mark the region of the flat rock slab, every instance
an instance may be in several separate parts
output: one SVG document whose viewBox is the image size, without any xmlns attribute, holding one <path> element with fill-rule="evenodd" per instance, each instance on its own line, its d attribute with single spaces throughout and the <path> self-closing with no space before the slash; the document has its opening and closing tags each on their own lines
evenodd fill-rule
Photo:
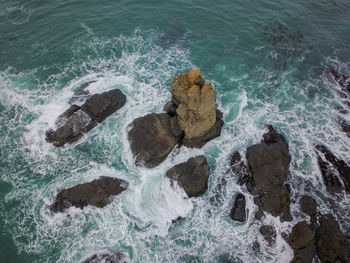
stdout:
<svg viewBox="0 0 350 263">
<path fill-rule="evenodd" d="M 124 105 L 126 101 L 126 97 L 120 90 L 116 89 L 100 94 L 96 94 L 87 99 L 85 103 L 81 107 L 74 104 L 56 119 L 56 130 L 51 129 L 46 132 L 46 141 L 49 142 L 58 147 L 62 146 L 67 143 L 73 143 L 82 137 L 84 132 L 85 133 L 89 131 L 106 118 Z"/>
<path fill-rule="evenodd" d="M 128 188 L 128 182 L 117 178 L 103 176 L 98 179 L 94 180 L 91 182 L 77 185 L 71 188 L 65 189 L 60 191 L 56 196 L 54 202 L 50 205 L 50 210 L 55 213 L 62 212 L 69 207 L 74 206 L 82 209 L 89 205 L 95 206 L 101 208 L 111 202 L 110 198 L 115 195 L 119 194 Z"/>
<path fill-rule="evenodd" d="M 236 196 L 234 204 L 231 210 L 230 217 L 231 215 L 232 220 L 242 222 L 246 221 L 246 203 L 245 196 L 242 194 L 240 193 Z"/>
<path fill-rule="evenodd" d="M 136 119 L 130 124 L 131 128 L 128 134 L 131 150 L 135 158 L 136 165 L 143 166 L 150 168 L 157 166 L 165 159 L 179 141 L 181 136 L 182 131 L 178 129 L 177 121 L 175 119 L 176 117 L 171 118 L 168 114 L 164 113 L 159 114 L 150 114 Z"/>
<path fill-rule="evenodd" d="M 186 193 L 188 197 L 196 197 L 201 195 L 205 193 L 208 187 L 208 180 L 210 173 L 210 168 L 204 155 L 200 155 L 193 158 L 191 158 L 187 161 L 179 164 L 173 167 L 167 171 L 166 176 L 170 178 L 172 182 L 176 181 L 180 187 L 182 187 Z"/>
</svg>

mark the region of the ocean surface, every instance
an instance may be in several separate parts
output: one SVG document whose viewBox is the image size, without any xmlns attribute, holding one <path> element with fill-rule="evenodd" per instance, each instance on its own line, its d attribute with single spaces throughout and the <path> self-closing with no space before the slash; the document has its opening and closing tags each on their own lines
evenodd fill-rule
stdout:
<svg viewBox="0 0 350 263">
<path fill-rule="evenodd" d="M 39 262 L 77 262 L 99 251 L 122 252 L 133 262 L 290 262 L 294 253 L 281 236 L 283 232 L 288 233 L 296 222 L 306 218 L 299 210 L 298 200 L 305 193 L 314 196 L 322 213 L 329 212 L 335 215 L 345 233 L 350 231 L 350 197 L 337 199 L 326 191 L 317 162 L 314 145 L 324 143 L 335 155 L 349 163 L 350 140 L 337 124 L 340 117 L 337 107 L 346 105 L 338 92 L 339 88 L 326 73 L 330 67 L 350 76 L 350 0 L 292 1 L 288 0 L 234 1 L 153 1 L 64 0 L 48 1 L 0 0 L 0 262 L 16 263 Z M 152 169 L 135 167 L 127 138 L 127 128 L 134 118 L 153 112 L 161 112 L 164 104 L 170 99 L 171 80 L 176 74 L 185 72 L 197 66 L 206 80 L 210 80 L 217 91 L 218 108 L 224 113 L 225 124 L 221 136 L 209 142 L 201 149 L 181 148 L 179 153 L 170 155 L 161 165 Z M 260 141 L 266 124 L 271 124 L 286 137 L 290 147 L 291 163 L 287 181 L 291 186 L 291 208 L 294 221 L 282 223 L 278 219 L 268 215 L 261 223 L 253 218 L 257 209 L 248 191 L 237 184 L 237 175 L 226 174 L 231 154 L 238 150 L 243 156 L 247 147 Z M 90 81 L 89 91 L 95 94 L 118 87 L 127 97 L 126 105 L 72 146 L 57 148 L 45 142 L 45 130 L 54 127 L 55 118 L 69 107 L 68 101 L 79 87 Z M 83 210 L 72 208 L 65 214 L 51 214 L 49 206 L 58 190 L 96 179 L 101 175 L 114 176 L 129 181 L 130 187 L 104 208 L 87 207 Z M 205 154 L 211 167 L 211 173 L 208 190 L 202 197 L 187 199 L 181 189 L 171 187 L 164 173 L 173 166 L 197 154 Z M 231 220 L 229 214 L 235 195 L 241 192 L 246 195 L 249 212 L 246 223 L 238 223 Z M 277 243 L 271 247 L 266 244 L 258 229 L 263 223 L 277 226 Z M 217 187 L 223 177 L 227 177 L 227 183 L 223 188 Z M 187 217 L 175 225 L 171 221 L 179 216 Z M 210 200 L 218 193 L 222 201 L 218 203 Z M 342 116 L 350 122 L 350 113 Z"/>
</svg>

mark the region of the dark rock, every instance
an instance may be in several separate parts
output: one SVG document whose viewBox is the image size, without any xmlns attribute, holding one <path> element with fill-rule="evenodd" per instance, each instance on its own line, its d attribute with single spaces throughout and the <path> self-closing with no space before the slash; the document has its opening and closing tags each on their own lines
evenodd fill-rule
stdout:
<svg viewBox="0 0 350 263">
<path fill-rule="evenodd" d="M 96 82 L 96 80 L 92 80 L 94 81 L 90 81 L 86 83 L 85 83 L 79 87 L 79 89 L 75 91 L 73 96 L 72 97 L 69 101 L 69 104 L 78 103 L 82 103 L 90 97 L 91 95 L 88 90 L 85 89 L 92 83 Z"/>
<path fill-rule="evenodd" d="M 135 119 L 131 124 L 131 129 L 128 133 L 128 137 L 132 152 L 135 157 L 137 165 L 143 165 L 149 168 L 159 165 L 168 155 L 179 141 L 181 137 L 175 124 L 176 124 L 168 114 L 163 113 L 161 114 L 151 114 Z"/>
<path fill-rule="evenodd" d="M 55 213 L 62 212 L 69 207 L 74 206 L 82 209 L 86 206 L 91 205 L 98 207 L 103 207 L 109 203 L 110 203 L 110 197 L 118 194 L 122 192 L 128 188 L 128 184 L 126 181 L 116 178 L 103 176 L 98 179 L 94 180 L 91 182 L 77 185 L 71 188 L 65 189 L 60 191 L 56 196 L 54 202 L 50 205 L 50 210 Z"/>
<path fill-rule="evenodd" d="M 333 77 L 333 78 L 339 85 L 344 91 L 350 92 L 350 80 L 349 76 L 342 74 L 336 70 L 332 68 L 329 71 Z"/>
<path fill-rule="evenodd" d="M 314 238 L 314 233 L 306 223 L 305 221 L 301 221 L 296 224 L 293 228 L 290 238 L 290 242 L 293 249 L 298 249 L 306 247 Z"/>
<path fill-rule="evenodd" d="M 184 217 L 178 216 L 176 219 L 172 219 L 172 224 L 175 224 L 179 222 L 184 219 Z"/>
<path fill-rule="evenodd" d="M 281 221 L 291 221 L 292 219 L 290 212 L 290 202 L 289 191 L 287 187 L 284 183 L 288 172 L 290 159 L 288 145 L 284 137 L 275 131 L 272 126 L 268 126 L 269 131 L 263 135 L 263 141 L 259 144 L 254 145 L 248 148 L 246 158 L 247 156 L 248 165 L 251 175 L 246 181 L 247 190 L 255 196 L 254 201 L 260 210 L 270 213 L 274 216 L 280 216 Z"/>
<path fill-rule="evenodd" d="M 269 246 L 271 246 L 275 243 L 276 239 L 276 232 L 273 226 L 269 225 L 262 225 L 259 230 L 262 235 L 263 235 L 264 239 L 268 242 Z"/>
<path fill-rule="evenodd" d="M 216 121 L 213 127 L 212 127 L 203 135 L 199 137 L 195 137 L 190 139 L 185 137 L 182 142 L 185 146 L 193 148 L 200 148 L 207 142 L 215 138 L 220 136 L 222 127 L 224 124 L 222 111 L 216 110 Z"/>
<path fill-rule="evenodd" d="M 264 216 L 264 212 L 260 209 L 256 212 L 255 217 L 257 220 L 262 220 L 260 219 Z"/>
<path fill-rule="evenodd" d="M 81 110 L 88 114 L 90 118 L 100 123 L 110 115 L 119 109 L 124 105 L 126 101 L 126 97 L 119 89 L 115 89 L 101 94 L 96 94 L 87 99 L 85 103 L 81 106 Z"/>
<path fill-rule="evenodd" d="M 83 136 L 83 133 L 86 133 L 96 126 L 108 116 L 120 108 L 125 104 L 126 97 L 122 94 L 120 90 L 113 90 L 100 94 L 95 94 L 90 98 L 80 107 L 74 104 L 67 110 L 57 118 L 56 122 L 57 130 L 50 129 L 45 133 L 46 137 L 46 141 L 52 143 L 58 147 L 62 146 L 67 143 L 73 143 Z"/>
<path fill-rule="evenodd" d="M 244 195 L 239 193 L 236 197 L 235 200 L 234 205 L 231 210 L 230 215 L 232 219 L 232 220 L 242 222 L 246 221 L 246 204 L 245 197 Z"/>
<path fill-rule="evenodd" d="M 183 163 L 176 165 L 167 171 L 166 176 L 170 178 L 172 182 L 176 181 L 180 187 L 182 187 L 186 193 L 188 197 L 196 197 L 201 195 L 205 193 L 208 187 L 208 180 L 210 173 L 210 168 L 204 155 L 200 155 L 193 158 L 191 158 L 187 161 Z"/>
<path fill-rule="evenodd" d="M 316 222 L 317 207 L 317 203 L 316 202 L 312 197 L 305 195 L 301 198 L 300 203 L 301 211 L 306 214 L 310 216 L 311 220 L 311 221 Z"/>
<path fill-rule="evenodd" d="M 326 215 L 322 215 L 319 220 L 320 224 L 316 231 L 316 250 L 318 256 L 322 262 L 350 262 L 349 253 L 349 247 L 346 246 L 346 242 L 344 234 L 342 232 L 338 223 L 330 213 Z"/>
<path fill-rule="evenodd" d="M 340 120 L 339 123 L 343 131 L 343 133 L 344 131 L 349 138 L 350 136 L 350 124 L 348 123 L 344 120 Z"/>
<path fill-rule="evenodd" d="M 310 243 L 310 244 L 304 248 L 296 250 L 294 250 L 294 257 L 291 263 L 308 263 L 313 262 L 313 260 L 316 254 L 316 250 L 314 242 L 315 241 L 311 242 Z"/>
<path fill-rule="evenodd" d="M 77 105 L 72 105 L 68 110 L 59 116 L 56 122 L 57 128 L 56 130 L 50 129 L 45 133 L 46 137 L 46 141 L 52 143 L 57 147 L 62 146 L 67 143 L 72 143 L 76 141 L 82 137 L 84 132 L 85 133 L 89 131 L 98 124 L 88 116 L 85 112 L 81 111 Z"/>
<path fill-rule="evenodd" d="M 344 189 L 348 192 L 350 192 L 350 168 L 344 161 L 339 159 L 323 145 L 317 145 L 316 147 L 317 151 L 318 163 L 321 170 L 322 176 L 327 189 L 330 192 L 340 192 L 344 190 Z"/>
<path fill-rule="evenodd" d="M 250 180 L 251 180 L 251 175 L 247 166 L 241 159 L 241 156 L 239 152 L 236 152 L 232 155 L 230 163 L 230 168 L 233 173 L 238 175 L 238 182 L 241 186 L 242 185 L 246 183 Z"/>
<path fill-rule="evenodd" d="M 311 262 L 316 254 L 315 243 L 315 234 L 313 230 L 307 225 L 305 221 L 301 221 L 296 224 L 293 228 L 292 232 L 289 239 L 289 243 L 294 250 L 294 257 L 292 261 L 294 263 L 306 263 Z"/>
<path fill-rule="evenodd" d="M 176 110 L 178 106 L 172 101 L 169 101 L 169 102 L 165 104 L 163 110 L 172 117 L 174 117 L 176 114 Z"/>
<path fill-rule="evenodd" d="M 263 211 L 267 212 L 273 215 L 274 216 L 280 216 L 280 218 L 282 222 L 287 221 L 292 221 L 292 218 L 290 214 L 290 199 L 288 190 L 286 186 L 284 185 L 280 185 L 278 186 L 277 186 L 269 192 L 263 195 L 261 195 L 254 197 L 254 201 L 257 206 Z"/>
<path fill-rule="evenodd" d="M 119 253 L 110 254 L 112 253 L 98 253 L 93 255 L 82 261 L 80 262 L 83 263 L 127 263 L 126 257 L 123 253 L 117 252 Z"/>
<path fill-rule="evenodd" d="M 267 133 L 263 134 L 263 138 L 262 142 L 263 142 L 269 145 L 271 144 L 280 142 L 286 145 L 288 149 L 288 144 L 283 135 L 276 132 L 273 127 L 272 125 L 267 125 L 268 131 Z"/>
</svg>

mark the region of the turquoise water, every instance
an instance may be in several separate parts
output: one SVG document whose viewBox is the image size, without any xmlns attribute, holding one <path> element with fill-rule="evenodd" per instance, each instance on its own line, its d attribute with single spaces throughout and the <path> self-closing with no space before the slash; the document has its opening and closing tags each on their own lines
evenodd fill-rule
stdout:
<svg viewBox="0 0 350 263">
<path fill-rule="evenodd" d="M 289 232 L 294 223 L 305 217 L 298 213 L 297 200 L 306 192 L 314 196 L 320 205 L 320 211 L 334 213 L 340 222 L 343 230 L 349 229 L 350 204 L 348 196 L 331 204 L 326 200 L 335 198 L 327 193 L 323 184 L 313 147 L 317 143 L 324 143 L 339 157 L 349 162 L 350 139 L 342 132 L 338 124 L 339 112 L 334 108 L 345 103 L 336 91 L 338 87 L 324 74 L 330 66 L 350 76 L 350 2 L 338 0 L 328 1 L 173 1 L 88 1 L 0 1 L 0 256 L 0 262 L 76 262 L 98 251 L 121 251 L 128 255 L 130 262 L 288 262 L 294 254 L 281 236 L 281 232 Z M 212 82 L 218 94 L 218 105 L 224 114 L 225 124 L 222 135 L 198 150 L 182 148 L 178 154 L 171 154 L 164 163 L 153 169 L 142 169 L 134 166 L 126 134 L 128 124 L 135 118 L 151 112 L 159 112 L 170 97 L 169 92 L 172 76 L 198 66 L 205 78 Z M 237 150 L 244 154 L 246 147 L 260 140 L 265 124 L 272 124 L 288 139 L 292 159 L 288 181 L 291 185 L 293 222 L 280 224 L 278 218 L 267 216 L 263 223 L 254 220 L 255 207 L 252 198 L 245 189 L 236 184 L 237 176 L 225 175 L 230 154 Z M 44 132 L 54 125 L 56 117 L 66 109 L 70 98 L 81 85 L 92 80 L 97 80 L 88 87 L 93 94 L 119 87 L 127 96 L 126 105 L 74 145 L 58 150 L 44 141 Z M 60 189 L 93 180 L 101 175 L 115 176 L 130 182 L 130 188 L 103 209 L 89 207 L 83 210 L 73 208 L 66 214 L 51 215 L 48 207 Z M 185 199 L 181 189 L 173 189 L 164 175 L 167 169 L 197 154 L 206 154 L 212 170 L 208 190 L 201 198 Z M 245 224 L 236 224 L 228 216 L 234 197 L 237 192 L 246 193 L 249 216 Z M 268 248 L 257 229 L 264 223 L 274 224 L 277 228 L 277 244 Z M 209 202 L 224 175 L 229 181 L 220 191 L 222 203 Z M 187 218 L 172 226 L 171 220 L 180 216 Z M 255 248 L 254 241 L 260 243 L 260 252 Z"/>
</svg>

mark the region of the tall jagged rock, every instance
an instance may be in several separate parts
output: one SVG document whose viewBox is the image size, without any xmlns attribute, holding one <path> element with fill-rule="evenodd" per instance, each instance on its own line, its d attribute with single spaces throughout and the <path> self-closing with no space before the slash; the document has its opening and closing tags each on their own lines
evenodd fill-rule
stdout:
<svg viewBox="0 0 350 263">
<path fill-rule="evenodd" d="M 197 67 L 193 70 L 189 70 L 186 74 L 180 74 L 174 77 L 171 88 L 172 98 L 172 105 L 167 104 L 166 109 L 169 113 L 173 114 L 174 109 L 176 109 L 175 117 L 177 118 L 179 126 L 184 132 L 183 145 L 190 147 L 200 148 L 208 141 L 220 135 L 223 123 L 222 118 L 222 113 L 217 110 L 216 96 L 216 92 L 213 88 L 210 82 L 205 82 Z"/>
</svg>

